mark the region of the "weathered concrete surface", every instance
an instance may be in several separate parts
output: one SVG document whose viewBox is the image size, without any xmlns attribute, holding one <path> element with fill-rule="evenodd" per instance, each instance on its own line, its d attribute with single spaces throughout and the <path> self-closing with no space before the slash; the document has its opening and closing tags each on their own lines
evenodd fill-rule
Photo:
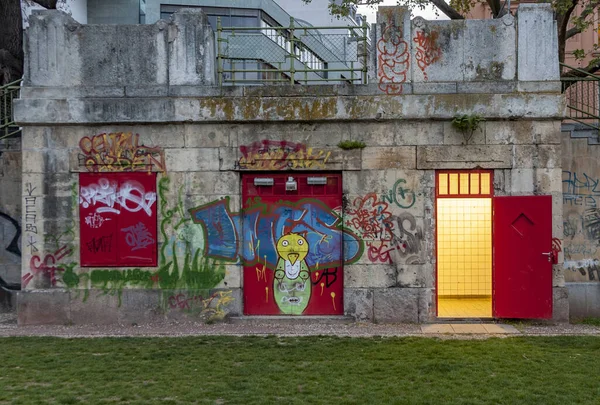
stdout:
<svg viewBox="0 0 600 405">
<path fill-rule="evenodd" d="M 594 283 L 586 282 L 582 283 L 578 282 L 571 282 L 566 284 L 566 287 L 568 291 L 569 309 L 570 313 L 569 314 L 571 319 L 579 319 L 593 317 L 600 318 L 600 283 Z"/>
<path fill-rule="evenodd" d="M 17 118 L 23 126 L 23 178 L 19 194 L 24 208 L 21 217 L 27 242 L 35 246 L 22 253 L 21 272 L 23 283 L 21 324 L 42 322 L 71 323 L 134 324 L 244 313 L 245 264 L 260 282 L 263 259 L 255 240 L 264 229 L 235 229 L 234 224 L 244 217 L 241 180 L 247 173 L 303 170 L 341 173 L 343 194 L 339 206 L 321 207 L 298 221 L 309 221 L 313 227 L 327 215 L 327 229 L 344 230 L 337 244 L 351 254 L 339 268 L 344 297 L 331 295 L 331 306 L 343 299 L 343 314 L 378 322 L 428 322 L 436 318 L 435 179 L 436 169 L 493 169 L 495 195 L 553 195 L 553 236 L 560 238 L 562 224 L 560 140 L 557 129 L 565 107 L 554 82 L 532 81 L 528 92 L 520 93 L 507 45 L 492 54 L 483 49 L 472 55 L 481 59 L 480 67 L 470 67 L 465 34 L 473 36 L 483 23 L 465 26 L 455 36 L 449 26 L 444 38 L 462 56 L 462 73 L 438 86 L 424 80 L 425 73 L 435 76 L 435 64 L 422 69 L 413 63 L 423 76 L 402 94 L 382 94 L 381 82 L 363 86 L 279 86 L 218 88 L 211 85 L 211 71 L 201 62 L 214 63 L 211 49 L 200 45 L 211 40 L 202 14 L 184 13 L 168 23 L 107 33 L 109 26 L 83 27 L 50 14 L 40 14 L 37 30 L 59 23 L 64 36 L 106 34 L 109 46 L 101 46 L 93 61 L 110 65 L 106 76 L 86 65 L 70 82 L 54 83 L 52 73 L 32 69 L 22 97 L 15 105 Z M 155 205 L 157 267 L 127 268 L 83 267 L 81 257 L 98 246 L 82 237 L 80 228 L 94 219 L 79 217 L 87 201 L 78 186 L 81 173 L 97 172 L 123 178 L 141 168 L 157 178 L 156 190 L 146 195 L 146 204 Z M 152 63 L 130 60 L 143 50 L 117 60 L 115 54 L 125 49 L 116 32 L 148 39 L 146 52 Z M 555 319 L 563 319 L 568 310 L 561 260 L 554 269 Z M 470 139 L 452 126 L 452 118 L 461 114 L 476 114 L 486 120 Z M 144 208 L 129 194 L 116 193 L 113 200 L 100 192 L 95 202 L 114 210 L 125 201 L 119 212 Z M 508 18 L 490 23 L 506 40 L 514 29 L 514 20 Z M 76 68 L 78 57 L 93 51 L 78 38 L 70 55 Z M 337 146 L 340 141 L 362 141 L 366 147 L 344 150 Z M 399 13 L 397 25 L 412 38 L 405 14 Z M 332 238 L 324 236 L 321 253 L 330 251 Z M 143 70 L 130 84 L 125 79 L 137 69 Z M 138 167 L 126 163 L 142 157 L 148 158 Z M 93 74 L 97 83 L 76 83 Z M 264 289 L 268 303 L 273 281 Z M 256 213 L 271 215 L 264 206 Z M 312 200 L 321 199 L 316 188 Z M 496 62 L 505 59 L 502 70 Z M 411 48 L 415 60 L 419 51 Z"/>
<path fill-rule="evenodd" d="M 161 98 L 139 99 L 135 98 L 56 99 L 21 99 L 15 101 L 15 118 L 21 125 L 56 124 L 76 124 L 188 122 L 239 122 L 335 120 L 348 120 L 445 119 L 459 115 L 476 113 L 490 119 L 555 119 L 563 116 L 564 104 L 560 94 L 532 94 L 528 95 L 506 94 L 480 94 L 468 95 L 449 95 L 351 96 L 291 97 L 283 103 L 280 98 L 266 97 L 259 98 L 249 97 L 240 98 L 212 97 L 183 99 Z"/>
<path fill-rule="evenodd" d="M 558 44 L 556 24 L 554 20 L 551 4 L 520 4 L 517 15 L 518 23 L 518 76 L 520 81 L 555 81 L 560 77 L 557 48 Z"/>
</svg>

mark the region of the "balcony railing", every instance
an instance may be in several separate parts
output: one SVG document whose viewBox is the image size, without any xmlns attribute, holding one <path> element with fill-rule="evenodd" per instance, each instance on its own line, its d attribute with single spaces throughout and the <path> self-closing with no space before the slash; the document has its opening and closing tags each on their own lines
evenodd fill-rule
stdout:
<svg viewBox="0 0 600 405">
<path fill-rule="evenodd" d="M 0 140 L 16 135 L 20 132 L 20 128 L 15 125 L 13 113 L 12 100 L 19 97 L 21 79 L 0 87 Z"/>
<path fill-rule="evenodd" d="M 217 68 L 219 85 L 302 84 L 342 83 L 359 84 L 367 84 L 368 41 L 368 24 L 360 26 L 326 27 L 298 26 L 292 18 L 288 27 L 269 26 L 257 27 L 222 27 L 220 17 L 217 21 Z"/>
<path fill-rule="evenodd" d="M 600 130 L 600 94 L 599 90 L 600 86 L 600 77 L 589 73 L 583 70 L 568 66 L 561 63 L 561 67 L 565 70 L 575 73 L 578 76 L 561 76 L 562 87 L 562 91 L 565 96 L 567 107 L 566 119 L 576 122 L 585 126 L 596 130 Z"/>
</svg>

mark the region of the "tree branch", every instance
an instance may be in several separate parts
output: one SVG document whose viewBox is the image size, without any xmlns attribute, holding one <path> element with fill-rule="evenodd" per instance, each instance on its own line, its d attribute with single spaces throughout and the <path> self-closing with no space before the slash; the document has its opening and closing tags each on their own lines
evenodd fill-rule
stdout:
<svg viewBox="0 0 600 405">
<path fill-rule="evenodd" d="M 433 5 L 434 5 L 447 16 L 451 19 L 464 19 L 464 16 L 463 16 L 459 13 L 447 3 L 443 0 L 430 0 Z"/>
<path fill-rule="evenodd" d="M 493 18 L 498 18 L 501 9 L 500 0 L 486 0 L 486 1 L 490 8 L 491 9 Z"/>
</svg>

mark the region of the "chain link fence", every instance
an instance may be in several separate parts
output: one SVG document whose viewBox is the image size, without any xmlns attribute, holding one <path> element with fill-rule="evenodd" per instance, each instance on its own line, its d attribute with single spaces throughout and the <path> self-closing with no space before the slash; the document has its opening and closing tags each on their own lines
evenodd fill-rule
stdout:
<svg viewBox="0 0 600 405">
<path fill-rule="evenodd" d="M 20 128 L 15 125 L 13 114 L 12 100 L 19 97 L 21 80 L 16 81 L 0 87 L 0 140 L 14 136 L 17 136 L 20 132 Z"/>
</svg>

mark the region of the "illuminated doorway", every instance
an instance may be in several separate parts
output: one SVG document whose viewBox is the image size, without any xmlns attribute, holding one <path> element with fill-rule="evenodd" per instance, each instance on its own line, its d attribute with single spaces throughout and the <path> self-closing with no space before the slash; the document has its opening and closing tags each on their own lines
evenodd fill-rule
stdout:
<svg viewBox="0 0 600 405">
<path fill-rule="evenodd" d="M 474 170 L 472 171 L 440 171 L 436 173 L 436 202 L 437 224 L 436 240 L 437 246 L 437 318 L 469 318 L 492 317 L 492 205 L 493 189 L 492 175 L 491 171 Z"/>
</svg>

